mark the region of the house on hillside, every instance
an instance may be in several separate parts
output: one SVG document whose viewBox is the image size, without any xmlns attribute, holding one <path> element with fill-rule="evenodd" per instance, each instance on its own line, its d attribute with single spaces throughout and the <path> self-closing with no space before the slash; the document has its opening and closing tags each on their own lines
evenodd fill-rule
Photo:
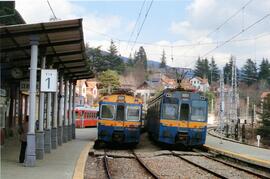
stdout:
<svg viewBox="0 0 270 179">
<path fill-rule="evenodd" d="M 147 108 L 146 104 L 149 99 L 155 95 L 156 90 L 148 81 L 144 81 L 141 85 L 139 85 L 135 91 L 135 96 L 140 97 L 143 101 L 144 106 L 145 110 Z"/>
<path fill-rule="evenodd" d="M 97 98 L 98 98 L 98 94 L 97 83 L 95 80 L 78 80 L 77 83 L 75 93 L 76 91 L 75 104 L 77 106 L 92 106 Z"/>
<path fill-rule="evenodd" d="M 197 89 L 198 91 L 205 92 L 209 90 L 209 85 L 208 80 L 203 78 L 197 77 L 193 77 L 190 81 L 191 85 Z"/>
</svg>

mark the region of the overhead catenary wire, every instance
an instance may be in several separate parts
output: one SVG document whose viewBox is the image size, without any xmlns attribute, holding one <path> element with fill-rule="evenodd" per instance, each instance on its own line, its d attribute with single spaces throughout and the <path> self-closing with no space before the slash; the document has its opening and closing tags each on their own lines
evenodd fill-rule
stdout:
<svg viewBox="0 0 270 179">
<path fill-rule="evenodd" d="M 251 28 L 262 21 L 270 16 L 270 13 L 267 14 L 253 23 L 249 25 L 249 26 L 244 29 L 243 29 L 239 32 L 234 35 L 227 40 L 222 43 L 220 44 L 222 45 L 217 45 L 216 47 L 205 53 L 202 57 L 204 57 L 210 54 L 216 50 L 217 49 L 223 46 L 231 41 L 237 37 Z"/>
<path fill-rule="evenodd" d="M 145 15 L 142 23 L 138 32 L 136 36 L 135 43 L 134 41 L 133 45 L 131 49 L 131 53 L 132 52 L 134 47 L 136 44 L 138 38 L 140 34 L 146 20 L 148 15 L 153 3 L 153 0 L 151 0 L 151 2 L 147 11 Z"/>
<path fill-rule="evenodd" d="M 208 33 L 205 37 L 207 38 L 209 37 L 214 33 L 218 31 L 226 24 L 237 15 L 241 12 L 242 12 L 242 10 L 246 8 L 253 0 L 249 0 L 248 2 L 244 4 L 241 8 L 234 12 L 236 13 L 233 14 L 229 17 L 222 23 L 219 25 L 213 30 Z M 199 40 L 198 42 L 200 45 L 201 41 L 201 40 Z M 189 50 L 187 50 L 183 53 L 186 54 L 186 52 Z M 192 50 L 194 47 L 195 46 L 192 46 Z"/>
<path fill-rule="evenodd" d="M 128 40 L 127 48 L 128 48 L 130 41 L 133 35 L 138 24 L 139 20 L 141 16 L 142 11 L 144 7 L 146 0 L 144 0 L 141 7 L 137 18 L 134 26 L 130 36 Z"/>
</svg>

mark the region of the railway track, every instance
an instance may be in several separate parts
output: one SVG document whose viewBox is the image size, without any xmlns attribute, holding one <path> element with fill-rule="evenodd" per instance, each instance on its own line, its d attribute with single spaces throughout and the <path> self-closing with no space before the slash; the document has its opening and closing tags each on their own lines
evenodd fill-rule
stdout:
<svg viewBox="0 0 270 179">
<path fill-rule="evenodd" d="M 206 155 L 200 151 L 196 149 L 192 150 L 194 151 L 201 154 L 202 155 L 207 158 L 213 160 L 217 162 L 219 162 L 223 164 L 237 169 L 253 175 L 257 176 L 257 177 L 270 179 L 270 175 L 266 176 L 268 175 L 262 173 L 261 171 L 260 173 L 258 172 L 252 171 L 251 169 L 245 168 L 238 165 L 227 162 L 227 161 L 216 158 L 215 158 L 212 156 Z"/>
<path fill-rule="evenodd" d="M 193 157 L 203 157 L 209 160 L 220 163 L 220 164 L 225 166 L 226 167 L 232 168 L 239 171 L 243 172 L 251 176 L 257 177 L 260 178 L 265 178 L 270 179 L 270 177 L 262 173 L 256 172 L 246 168 L 240 166 L 235 164 L 232 164 L 226 161 L 219 159 L 212 157 L 214 156 L 207 155 L 204 153 L 198 150 L 192 150 L 200 155 L 191 156 Z M 177 157 L 189 163 L 206 171 L 220 178 L 231 178 L 225 173 L 226 174 L 221 174 L 218 170 L 210 169 L 208 169 L 212 167 L 207 167 L 200 164 L 199 164 L 200 162 L 193 161 L 190 157 L 185 156 L 181 156 L 181 155 L 176 153 L 173 151 L 171 151 L 172 155 Z M 200 160 L 202 160 L 201 158 Z"/>
<path fill-rule="evenodd" d="M 109 166 L 107 153 L 108 152 L 104 151 L 103 161 L 104 165 L 104 168 L 106 175 L 108 179 L 112 179 L 111 172 Z"/>
<path fill-rule="evenodd" d="M 139 157 L 138 156 L 133 150 L 131 151 L 135 158 L 138 162 L 139 164 L 140 162 L 140 164 L 153 178 L 158 179 L 159 178 L 157 174 L 147 166 L 147 164 Z"/>
<path fill-rule="evenodd" d="M 220 174 L 201 165 L 198 164 L 192 161 L 187 159 L 184 157 L 180 155 L 175 153 L 175 152 L 172 151 L 172 155 L 177 157 L 187 162 L 188 163 L 189 163 L 199 168 L 212 174 L 217 177 L 224 179 L 228 179 L 227 177 Z"/>
<path fill-rule="evenodd" d="M 133 150 L 131 150 L 131 152 L 134 157 L 133 157 L 140 165 L 151 177 L 155 179 L 159 179 L 158 175 L 152 170 L 149 167 Z M 108 160 L 108 155 L 106 150 L 104 150 L 103 161 L 104 168 L 106 175 L 108 179 L 112 179 L 112 174 Z M 114 156 L 109 156 L 112 157 Z"/>
</svg>

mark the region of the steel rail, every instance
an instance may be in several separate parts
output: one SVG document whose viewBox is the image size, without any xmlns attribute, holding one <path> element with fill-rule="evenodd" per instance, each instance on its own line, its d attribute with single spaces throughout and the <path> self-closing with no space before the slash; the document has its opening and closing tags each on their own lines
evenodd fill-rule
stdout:
<svg viewBox="0 0 270 179">
<path fill-rule="evenodd" d="M 228 179 L 228 178 L 211 170 L 210 170 L 207 168 L 197 164 L 198 163 L 192 162 L 192 161 L 185 158 L 179 155 L 172 151 L 171 150 L 172 155 L 177 157 L 187 162 L 188 163 L 189 163 L 205 171 L 207 171 L 207 172 L 212 174 L 216 176 L 217 177 L 224 179 Z"/>
<path fill-rule="evenodd" d="M 270 179 L 270 176 L 267 176 L 253 171 L 239 166 L 234 164 L 232 164 L 228 162 L 218 159 L 215 158 L 204 154 L 198 150 L 194 149 L 192 150 L 194 151 L 201 154 L 203 156 L 207 158 L 223 164 L 234 168 L 245 172 L 259 177 L 262 178 Z"/>
<path fill-rule="evenodd" d="M 107 158 L 108 157 L 106 151 L 104 151 L 104 155 L 103 160 L 104 164 L 104 168 L 108 179 L 112 179 L 112 178 L 111 174 L 109 170 L 109 166 Z"/>
<path fill-rule="evenodd" d="M 135 158 L 140 164 L 153 178 L 158 179 L 159 179 L 159 175 L 155 173 L 152 169 L 149 168 L 146 164 L 141 158 L 137 156 L 137 155 L 133 150 L 131 151 L 132 153 L 135 157 Z"/>
</svg>

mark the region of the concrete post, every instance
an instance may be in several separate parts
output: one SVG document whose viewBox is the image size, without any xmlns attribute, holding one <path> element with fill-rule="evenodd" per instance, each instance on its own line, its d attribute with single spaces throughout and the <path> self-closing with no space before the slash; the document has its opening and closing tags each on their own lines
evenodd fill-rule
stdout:
<svg viewBox="0 0 270 179">
<path fill-rule="evenodd" d="M 30 167 L 35 166 L 36 160 L 36 151 L 35 132 L 35 124 L 36 104 L 36 90 L 37 72 L 38 52 L 38 38 L 35 36 L 33 36 L 30 41 L 31 47 L 31 52 L 30 71 L 30 87 L 29 94 L 30 98 L 29 111 L 29 120 L 28 127 L 27 142 L 26 157 L 24 163 L 25 166 L 29 166 Z"/>
<path fill-rule="evenodd" d="M 39 116 L 38 125 L 39 123 L 38 132 L 36 134 L 36 158 L 39 159 L 43 159 L 44 157 L 44 96 L 45 96 L 44 92 L 41 92 L 40 90 L 39 101 Z M 42 57 L 42 63 L 41 68 L 44 69 L 45 69 L 46 61 L 46 56 Z M 41 79 L 40 80 L 41 82 Z"/>
<path fill-rule="evenodd" d="M 76 118 L 75 109 L 75 104 L 76 90 L 76 81 L 74 81 L 73 84 L 73 96 L 72 105 L 73 103 L 72 112 L 72 138 L 74 139 L 76 138 L 75 131 L 75 122 Z"/>
<path fill-rule="evenodd" d="M 47 105 L 46 120 L 47 118 L 46 122 L 45 139 L 44 147 L 45 151 L 45 153 L 50 153 L 51 151 L 51 129 L 52 109 L 51 111 L 52 107 L 52 93 L 50 92 L 48 93 L 47 94 Z M 52 68 L 52 67 L 53 66 L 49 67 Z"/>
<path fill-rule="evenodd" d="M 62 145 L 63 139 L 63 130 L 62 126 L 63 122 L 63 116 L 64 104 L 63 89 L 63 75 L 60 76 L 60 81 L 59 92 L 60 100 L 59 100 L 60 102 L 58 114 L 58 133 L 57 131 L 58 137 L 58 145 Z"/>
<path fill-rule="evenodd" d="M 64 103 L 64 119 L 63 134 L 63 141 L 65 144 L 68 140 L 68 126 L 67 128 L 68 124 L 67 112 L 68 102 L 68 80 L 65 80 L 65 88 Z"/>
<path fill-rule="evenodd" d="M 68 140 L 70 141 L 72 138 L 72 125 L 71 127 L 72 121 L 72 85 L 73 87 L 72 82 L 71 80 L 69 83 L 69 100 L 68 115 Z"/>
<path fill-rule="evenodd" d="M 52 125 L 53 124 L 51 132 L 51 139 L 52 149 L 56 149 L 57 147 L 57 142 L 58 144 L 57 137 L 57 122 L 58 106 L 58 91 L 56 91 L 53 96 L 54 101 L 52 102 L 54 102 L 53 107 L 54 107 L 53 112 L 53 121 Z"/>
</svg>

